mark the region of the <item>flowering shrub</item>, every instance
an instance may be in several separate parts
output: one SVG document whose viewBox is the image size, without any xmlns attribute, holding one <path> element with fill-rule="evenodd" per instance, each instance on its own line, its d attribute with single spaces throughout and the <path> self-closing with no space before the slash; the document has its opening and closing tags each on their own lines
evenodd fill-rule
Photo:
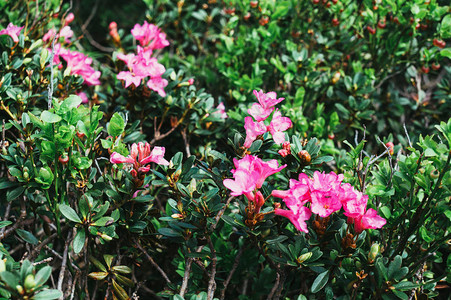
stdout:
<svg viewBox="0 0 451 300">
<path fill-rule="evenodd" d="M 0 116 L 3 121 L 0 142 L 0 296 L 5 299 L 395 299 L 446 298 L 451 278 L 450 230 L 451 222 L 451 130 L 449 86 L 449 7 L 441 1 L 288 1 L 139 1 L 128 4 L 110 3 L 100 11 L 94 6 L 68 2 L 18 0 L 0 3 Z"/>
</svg>

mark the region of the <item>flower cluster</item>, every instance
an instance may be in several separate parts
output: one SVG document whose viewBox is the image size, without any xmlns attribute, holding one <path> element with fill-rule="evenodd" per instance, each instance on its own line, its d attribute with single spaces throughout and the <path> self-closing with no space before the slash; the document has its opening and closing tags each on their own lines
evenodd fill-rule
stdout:
<svg viewBox="0 0 451 300">
<path fill-rule="evenodd" d="M 272 196 L 283 199 L 289 210 L 285 210 L 278 208 L 275 209 L 275 214 L 287 217 L 295 226 L 299 230 L 308 233 L 306 222 L 311 216 L 312 212 L 324 218 L 339 210 L 343 207 L 344 213 L 348 218 L 348 223 L 354 224 L 354 229 L 356 233 L 360 233 L 365 229 L 372 229 L 381 228 L 386 222 L 385 218 L 380 217 L 374 209 L 367 209 L 368 196 L 354 189 L 350 184 L 346 183 L 342 184 L 343 175 L 338 175 L 332 172 L 328 174 L 322 173 L 315 171 L 312 179 L 302 172 L 297 180 L 291 179 L 289 184 L 290 189 L 285 191 L 273 190 Z M 309 203 L 310 207 L 304 206 Z"/>
<path fill-rule="evenodd" d="M 0 31 L 0 35 L 8 35 L 12 38 L 14 43 L 18 43 L 19 41 L 19 37 L 21 30 L 25 27 L 22 27 L 16 26 L 11 23 L 10 22 L 6 28 Z"/>
<path fill-rule="evenodd" d="M 274 106 L 284 100 L 284 98 L 277 98 L 276 93 L 272 92 L 265 93 L 262 91 L 257 92 L 255 89 L 253 92 L 259 103 L 254 103 L 248 112 L 252 117 L 246 117 L 245 122 L 246 138 L 243 146 L 248 149 L 258 136 L 270 131 L 275 143 L 280 144 L 285 143 L 285 137 L 284 132 L 292 126 L 291 120 L 287 117 L 283 117 L 281 113 Z M 270 124 L 267 127 L 264 122 L 271 114 L 275 110 Z"/>
<path fill-rule="evenodd" d="M 169 162 L 164 158 L 165 148 L 163 147 L 155 147 L 151 150 L 150 144 L 146 142 L 139 142 L 138 144 L 134 143 L 131 148 L 130 154 L 126 157 L 116 152 L 113 152 L 110 157 L 110 162 L 114 164 L 123 164 L 121 163 L 130 164 L 133 166 L 131 173 L 133 177 L 137 177 L 142 174 L 149 172 L 150 168 L 147 164 L 153 162 L 162 165 L 169 165 Z"/>
<path fill-rule="evenodd" d="M 147 23 L 145 20 L 143 25 L 135 24 L 134 28 L 131 31 L 131 33 L 137 41 L 139 41 L 142 47 L 147 51 L 151 51 L 155 49 L 161 49 L 169 45 L 169 43 L 166 39 L 166 34 L 162 32 L 156 25 Z"/>
<path fill-rule="evenodd" d="M 162 97 L 166 96 L 164 89 L 168 84 L 167 80 L 161 77 L 165 71 L 165 67 L 159 63 L 155 57 L 152 57 L 153 50 L 163 48 L 169 45 L 169 43 L 166 39 L 166 35 L 160 31 L 158 27 L 145 21 L 143 26 L 136 24 L 131 31 L 132 35 L 140 42 L 141 46 L 137 46 L 137 54 L 129 53 L 131 54 L 118 54 L 117 58 L 125 63 L 129 71 L 122 71 L 118 73 L 117 78 L 125 81 L 125 86 L 126 88 L 133 84 L 137 88 L 145 78 L 148 78 L 146 85 L 150 89 L 156 92 Z"/>
<path fill-rule="evenodd" d="M 257 213 L 264 203 L 264 199 L 260 191 L 255 191 L 262 187 L 262 186 L 267 177 L 278 172 L 287 166 L 286 165 L 278 166 L 277 160 L 264 161 L 257 157 L 250 155 L 246 155 L 245 157 L 239 160 L 234 158 L 234 163 L 235 169 L 231 170 L 234 179 L 225 179 L 223 182 L 224 186 L 231 190 L 231 195 L 235 196 L 244 195 L 255 204 Z"/>
<path fill-rule="evenodd" d="M 50 29 L 43 37 L 43 41 L 51 44 L 54 37 L 58 40 L 61 38 L 61 43 L 55 43 L 54 48 L 54 56 L 53 63 L 58 66 L 59 69 L 62 69 L 61 59 L 65 61 L 67 65 L 66 67 L 70 74 L 81 76 L 84 80 L 84 84 L 90 86 L 101 85 L 100 80 L 101 72 L 94 69 L 91 65 L 93 61 L 92 58 L 88 57 L 80 52 L 63 47 L 63 44 L 69 44 L 74 34 L 69 25 L 74 19 L 73 13 L 69 13 L 64 20 L 63 26 L 58 32 L 54 29 Z M 47 50 L 52 51 L 52 48 Z"/>
</svg>

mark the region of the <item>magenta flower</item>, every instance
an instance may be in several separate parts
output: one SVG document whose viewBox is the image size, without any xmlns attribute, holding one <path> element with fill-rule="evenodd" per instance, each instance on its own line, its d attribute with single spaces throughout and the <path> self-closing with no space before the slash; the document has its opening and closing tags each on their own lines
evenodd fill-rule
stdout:
<svg viewBox="0 0 451 300">
<path fill-rule="evenodd" d="M 147 86 L 156 92 L 162 97 L 166 96 L 164 89 L 169 82 L 161 77 L 165 71 L 165 67 L 158 63 L 157 59 L 151 56 L 151 52 L 144 49 L 138 46 L 138 55 L 130 54 L 125 55 L 123 54 L 118 54 L 117 58 L 125 62 L 129 70 L 120 72 L 117 76 L 118 79 L 125 81 L 125 86 L 126 88 L 133 84 L 137 87 L 141 84 L 142 80 L 148 77 Z"/>
<path fill-rule="evenodd" d="M 61 57 L 67 62 L 67 67 L 70 71 L 70 75 L 79 75 L 84 79 L 84 83 L 89 86 L 96 85 L 100 85 L 100 81 L 99 79 L 101 75 L 100 71 L 96 71 L 91 67 L 92 59 L 77 51 L 70 51 L 72 50 L 62 48 L 60 44 L 55 44 L 55 50 L 54 63 L 59 65 Z"/>
<path fill-rule="evenodd" d="M 148 143 L 139 142 L 138 144 L 134 143 L 131 148 L 130 154 L 126 157 L 116 152 L 113 152 L 110 157 L 110 162 L 114 164 L 119 164 L 124 163 L 133 165 L 132 173 L 135 177 L 139 173 L 146 173 L 150 171 L 150 166 L 146 166 L 149 162 L 154 162 L 161 165 L 169 165 L 168 161 L 164 159 L 165 147 L 154 147 L 151 152 L 150 148 L 150 144 Z"/>
<path fill-rule="evenodd" d="M 321 217 L 327 217 L 333 213 L 341 209 L 342 205 L 338 197 L 338 192 L 334 190 L 327 192 L 313 191 L 311 194 L 311 209 L 313 213 L 317 214 Z"/>
<path fill-rule="evenodd" d="M 83 104 L 85 104 L 89 102 L 89 100 L 85 92 L 81 91 L 82 92 L 77 92 L 76 95 L 80 97 L 82 101 Z"/>
<path fill-rule="evenodd" d="M 309 186 L 311 191 L 318 191 L 325 192 L 333 190 L 337 190 L 340 186 L 343 179 L 343 174 L 337 175 L 336 173 L 332 172 L 328 173 L 328 174 L 315 171 L 313 176 L 313 180 L 309 182 Z"/>
<path fill-rule="evenodd" d="M 212 113 L 217 115 L 220 117 L 218 118 L 224 119 L 228 118 L 228 116 L 225 110 L 225 107 L 223 102 L 221 102 L 221 104 L 220 102 L 216 108 L 216 111 Z"/>
<path fill-rule="evenodd" d="M 270 115 L 274 109 L 274 106 L 285 99 L 283 98 L 275 98 L 277 97 L 275 92 L 264 93 L 261 89 L 258 93 L 255 89 L 253 92 L 256 97 L 257 97 L 258 103 L 254 103 L 248 111 L 249 114 L 254 117 L 255 121 L 262 121 L 266 119 Z"/>
<path fill-rule="evenodd" d="M 386 223 L 385 219 L 377 215 L 377 211 L 373 209 L 367 209 L 368 196 L 361 193 L 362 192 L 355 191 L 355 197 L 351 200 L 347 201 L 343 203 L 343 207 L 345 211 L 344 215 L 348 216 L 348 223 L 354 224 L 354 229 L 356 233 L 359 233 L 366 229 L 375 229 L 382 228 Z"/>
<path fill-rule="evenodd" d="M 71 21 L 72 23 L 74 19 L 74 15 L 71 11 L 71 13 L 69 13 L 66 17 L 64 21 L 64 24 L 67 25 L 71 23 Z"/>
<path fill-rule="evenodd" d="M 162 32 L 156 25 L 147 23 L 145 20 L 143 25 L 137 24 L 134 27 L 131 31 L 132 35 L 138 40 L 143 47 L 150 50 L 159 49 L 163 48 L 169 45 L 169 43 L 166 39 L 166 34 Z"/>
<path fill-rule="evenodd" d="M 276 110 L 271 121 L 269 127 L 268 125 L 268 130 L 271 134 L 273 137 L 275 143 L 277 144 L 281 144 L 285 142 L 285 136 L 284 132 L 292 126 L 292 123 L 289 117 L 282 117 L 280 111 Z"/>
<path fill-rule="evenodd" d="M 277 208 L 274 211 L 275 214 L 278 215 L 288 218 L 291 222 L 299 231 L 304 231 L 302 232 L 308 233 L 308 230 L 306 222 L 311 216 L 312 214 L 309 208 L 304 206 L 303 206 L 296 210 L 291 209 L 289 210 L 285 210 Z"/>
<path fill-rule="evenodd" d="M 225 179 L 222 184 L 232 191 L 231 195 L 236 196 L 244 194 L 249 200 L 253 201 L 255 196 L 253 190 L 261 188 L 266 178 L 271 175 L 278 172 L 287 166 L 285 165 L 279 167 L 277 160 L 263 161 L 258 157 L 250 155 L 247 155 L 240 160 L 234 159 L 234 164 L 236 169 L 232 170 L 234 179 Z"/>
<path fill-rule="evenodd" d="M 0 31 L 0 35 L 8 35 L 12 38 L 14 43 L 18 43 L 19 41 L 19 37 L 21 30 L 25 27 L 21 26 L 23 27 L 16 26 L 11 23 L 10 22 L 6 28 Z"/>
<path fill-rule="evenodd" d="M 265 125 L 262 121 L 258 122 L 254 122 L 251 117 L 245 117 L 245 123 L 244 127 L 246 131 L 246 137 L 245 141 L 243 145 L 246 148 L 250 148 L 253 142 L 258 136 L 263 134 L 267 131 L 267 127 Z"/>
</svg>

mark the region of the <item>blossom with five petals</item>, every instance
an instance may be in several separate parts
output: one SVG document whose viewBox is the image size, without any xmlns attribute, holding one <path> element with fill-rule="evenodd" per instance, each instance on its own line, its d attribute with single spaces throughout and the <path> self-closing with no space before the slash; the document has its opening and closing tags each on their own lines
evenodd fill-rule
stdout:
<svg viewBox="0 0 451 300">
<path fill-rule="evenodd" d="M 255 121 L 262 121 L 266 119 L 274 110 L 274 106 L 284 100 L 284 98 L 277 98 L 276 92 L 272 92 L 264 93 L 261 89 L 258 93 L 255 89 L 253 92 L 257 99 L 259 103 L 254 103 L 248 111 L 249 114 L 254 117 Z"/>
<path fill-rule="evenodd" d="M 151 152 L 149 143 L 138 142 L 138 144 L 134 143 L 131 148 L 130 154 L 126 157 L 116 152 L 113 152 L 110 157 L 110 162 L 114 164 L 121 164 L 119 163 L 131 164 L 133 167 L 132 174 L 135 178 L 139 173 L 146 173 L 150 171 L 150 166 L 146 166 L 149 162 L 154 162 L 161 165 L 169 165 L 169 162 L 164 158 L 165 148 L 163 147 L 154 147 Z"/>
<path fill-rule="evenodd" d="M 6 28 L 0 31 L 0 35 L 8 35 L 13 39 L 14 43 L 18 43 L 19 41 L 19 37 L 21 30 L 25 27 L 21 26 L 23 27 L 16 26 L 11 23 L 10 22 Z"/>
<path fill-rule="evenodd" d="M 276 110 L 268 127 L 268 130 L 271 134 L 273 138 L 275 143 L 280 144 L 284 143 L 285 141 L 285 136 L 284 131 L 292 127 L 292 121 L 287 117 L 282 117 L 282 115 L 279 110 Z"/>
<path fill-rule="evenodd" d="M 165 47 L 169 45 L 169 43 L 166 38 L 166 34 L 162 32 L 156 25 L 147 23 L 145 20 L 143 25 L 137 24 L 134 27 L 131 31 L 132 35 L 138 40 L 143 47 L 151 51 L 155 49 L 160 49 Z"/>
</svg>

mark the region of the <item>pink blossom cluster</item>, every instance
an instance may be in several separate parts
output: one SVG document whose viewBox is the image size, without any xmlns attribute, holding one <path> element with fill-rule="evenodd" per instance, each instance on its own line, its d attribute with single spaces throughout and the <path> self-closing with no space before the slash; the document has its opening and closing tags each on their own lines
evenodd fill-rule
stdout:
<svg viewBox="0 0 451 300">
<path fill-rule="evenodd" d="M 145 20 L 143 25 L 137 24 L 134 27 L 131 31 L 131 33 L 135 38 L 135 39 L 139 41 L 142 47 L 147 51 L 152 51 L 155 49 L 161 49 L 169 45 L 169 43 L 166 38 L 166 34 L 162 32 L 156 25 L 147 23 Z"/>
<path fill-rule="evenodd" d="M 247 112 L 253 117 L 245 117 L 245 122 L 246 138 L 243 146 L 248 149 L 259 135 L 270 132 L 276 144 L 281 144 L 285 142 L 285 136 L 284 132 L 292 126 L 291 120 L 287 117 L 283 117 L 279 110 L 275 109 L 275 105 L 281 102 L 285 98 L 278 98 L 275 92 L 264 93 L 263 91 L 257 92 L 255 89 L 253 92 L 259 103 L 253 103 L 252 107 Z M 271 114 L 275 110 L 270 123 L 267 127 L 264 122 Z"/>
<path fill-rule="evenodd" d="M 92 58 L 88 57 L 82 53 L 77 51 L 64 48 L 59 44 L 55 44 L 54 51 L 55 53 L 53 63 L 62 69 L 61 60 L 62 59 L 67 62 L 67 67 L 70 71 L 70 75 L 79 75 L 84 79 L 84 83 L 89 86 L 100 85 L 100 80 L 101 72 L 96 70 L 91 66 L 92 62 Z"/>
<path fill-rule="evenodd" d="M 121 53 L 117 55 L 117 58 L 125 62 L 128 69 L 128 71 L 122 71 L 118 73 L 117 78 L 125 81 L 125 87 L 127 88 L 132 84 L 137 88 L 145 78 L 149 78 L 146 84 L 150 89 L 155 91 L 162 97 L 166 96 L 164 89 L 169 82 L 161 77 L 165 71 L 165 67 L 161 64 L 160 65 L 155 57 L 151 57 L 153 51 L 146 50 L 138 45 L 137 50 L 137 55 L 131 53 L 126 55 Z"/>
<path fill-rule="evenodd" d="M 117 75 L 117 79 L 125 81 L 125 86 L 126 88 L 133 84 L 137 88 L 142 82 L 142 81 L 148 78 L 146 84 L 148 88 L 156 92 L 162 97 L 166 96 L 164 89 L 168 84 L 167 80 L 161 77 L 166 70 L 164 66 L 158 63 L 157 59 L 152 56 L 153 50 L 163 48 L 169 45 L 169 43 L 166 39 L 166 35 L 156 26 L 145 21 L 143 25 L 137 24 L 134 27 L 131 31 L 132 35 L 139 41 L 141 46 L 137 46 L 137 53 L 123 54 L 121 53 L 117 55 L 117 59 L 124 61 L 128 69 L 127 71 L 122 71 Z"/>
<path fill-rule="evenodd" d="M 235 196 L 244 195 L 250 200 L 254 202 L 258 210 L 264 203 L 264 198 L 260 191 L 258 191 L 262 186 L 267 177 L 278 172 L 287 166 L 285 165 L 279 166 L 277 160 L 264 161 L 256 156 L 246 155 L 245 157 L 239 160 L 235 158 L 233 160 L 235 168 L 231 170 L 234 179 L 225 179 L 223 182 L 224 186 L 231 190 L 231 195 Z"/>
<path fill-rule="evenodd" d="M 15 25 L 11 23 L 10 22 L 6 28 L 0 31 L 0 35 L 8 35 L 12 38 L 14 43 L 18 43 L 19 41 L 19 36 L 21 31 L 24 27 L 15 26 Z"/>
<path fill-rule="evenodd" d="M 385 218 L 380 217 L 374 209 L 367 209 L 368 196 L 354 189 L 350 184 L 346 183 L 342 184 L 343 174 L 338 175 L 332 172 L 327 174 L 315 171 L 312 179 L 302 172 L 297 180 L 291 179 L 289 184 L 290 189 L 285 191 L 275 190 L 272 192 L 272 196 L 283 199 L 289 210 L 275 208 L 275 214 L 288 218 L 298 230 L 308 233 L 306 222 L 311 216 L 314 213 L 323 218 L 329 216 L 343 207 L 344 211 L 344 215 L 348 217 L 348 224 L 354 224 L 354 229 L 356 233 L 360 233 L 365 229 L 374 229 L 381 228 L 386 222 Z"/>
<path fill-rule="evenodd" d="M 113 164 L 129 164 L 133 166 L 131 173 L 133 177 L 137 177 L 139 173 L 144 174 L 149 172 L 150 168 L 149 163 L 154 162 L 161 165 L 169 165 L 169 163 L 165 158 L 164 160 L 165 148 L 163 147 L 155 147 L 151 150 L 150 144 L 146 142 L 139 142 L 138 144 L 134 143 L 131 147 L 130 155 L 126 157 L 116 152 L 113 152 L 110 157 L 110 162 Z"/>
</svg>

